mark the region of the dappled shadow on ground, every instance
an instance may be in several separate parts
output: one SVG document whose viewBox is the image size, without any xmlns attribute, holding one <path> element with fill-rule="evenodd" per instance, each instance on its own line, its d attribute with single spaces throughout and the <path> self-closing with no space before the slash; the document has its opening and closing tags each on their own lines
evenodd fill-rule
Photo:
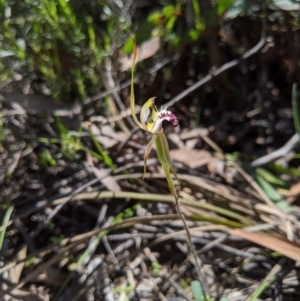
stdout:
<svg viewBox="0 0 300 301">
<path fill-rule="evenodd" d="M 69 106 L 57 107 L 51 103 L 49 111 L 39 111 L 39 103 L 35 111 L 28 111 L 19 101 L 3 101 L 2 106 L 1 148 L 0 161 L 1 197 L 4 221 L 8 214 L 6 234 L 1 251 L 0 274 L 5 275 L 0 294 L 8 300 L 116 300 L 192 300 L 190 284 L 197 276 L 187 247 L 185 234 L 175 212 L 174 205 L 161 169 L 153 152 L 149 159 L 146 178 L 142 180 L 144 150 L 149 138 L 132 127 L 130 113 L 118 106 L 115 94 L 119 95 L 126 108 L 129 103 L 128 86 L 105 96 L 114 109 L 112 118 L 98 116 L 95 102 L 84 103 L 80 111 L 73 111 Z M 217 37 L 217 52 L 213 55 L 207 50 L 214 47 L 206 35 L 197 42 L 186 43 L 174 54 L 166 47 L 144 63 L 138 72 L 139 79 L 135 84 L 138 104 L 148 97 L 157 96 L 157 105 L 161 106 L 173 100 L 208 74 L 213 76 L 205 85 L 175 102 L 172 108 L 180 120 L 179 132 L 167 127 L 165 131 L 170 142 L 170 153 L 182 185 L 181 198 L 182 208 L 193 236 L 193 240 L 211 296 L 217 299 L 226 296 L 231 300 L 248 300 L 261 290 L 261 300 L 298 300 L 300 288 L 295 261 L 300 261 L 299 159 L 298 148 L 291 149 L 276 161 L 257 168 L 250 167 L 252 161 L 283 146 L 295 133 L 291 98 L 292 84 L 299 79 L 299 59 L 292 42 L 300 29 L 278 28 L 278 20 L 268 22 L 262 46 L 250 57 L 239 61 L 234 68 L 215 76 L 218 67 L 239 57 L 258 43 L 261 38 L 261 20 L 247 17 L 239 17 L 220 27 Z M 130 77 L 126 72 L 115 76 L 117 84 Z M 169 63 L 159 68 L 161 56 L 170 59 Z M 148 71 L 153 65 L 158 66 L 155 72 Z M 248 232 L 241 230 L 247 226 Z"/>
</svg>

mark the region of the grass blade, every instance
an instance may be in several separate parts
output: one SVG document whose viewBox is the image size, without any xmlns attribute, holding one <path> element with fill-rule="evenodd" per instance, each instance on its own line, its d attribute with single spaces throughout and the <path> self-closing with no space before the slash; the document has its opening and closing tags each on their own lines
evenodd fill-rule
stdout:
<svg viewBox="0 0 300 301">
<path fill-rule="evenodd" d="M 0 231 L 0 249 L 1 251 L 2 247 L 6 231 L 9 221 L 9 220 L 14 208 L 13 206 L 9 206 L 6 211 L 3 219 Z"/>
</svg>

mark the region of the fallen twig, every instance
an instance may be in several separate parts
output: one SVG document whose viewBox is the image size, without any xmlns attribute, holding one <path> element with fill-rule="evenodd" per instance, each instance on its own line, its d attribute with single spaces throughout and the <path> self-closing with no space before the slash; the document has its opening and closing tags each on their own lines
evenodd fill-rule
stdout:
<svg viewBox="0 0 300 301">
<path fill-rule="evenodd" d="M 300 135 L 296 133 L 293 136 L 286 144 L 279 149 L 273 152 L 255 160 L 250 163 L 250 166 L 253 167 L 258 167 L 269 163 L 281 157 L 286 156 L 289 152 L 293 150 L 300 140 Z"/>
<path fill-rule="evenodd" d="M 207 83 L 224 72 L 240 64 L 242 61 L 247 59 L 255 54 L 260 50 L 262 49 L 266 42 L 266 21 L 264 17 L 262 24 L 262 32 L 260 40 L 255 46 L 243 54 L 241 57 L 231 61 L 223 65 L 219 68 L 206 75 L 206 76 L 188 88 L 176 96 L 164 105 L 167 107 L 172 106 L 189 95 L 194 92 L 205 84 Z"/>
</svg>

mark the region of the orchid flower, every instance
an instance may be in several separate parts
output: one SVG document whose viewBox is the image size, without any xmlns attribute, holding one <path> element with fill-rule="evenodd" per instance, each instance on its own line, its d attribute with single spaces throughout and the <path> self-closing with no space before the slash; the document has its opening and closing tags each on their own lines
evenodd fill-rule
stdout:
<svg viewBox="0 0 300 301">
<path fill-rule="evenodd" d="M 155 144 L 159 160 L 162 166 L 169 186 L 170 192 L 174 198 L 176 210 L 182 222 L 187 235 L 187 240 L 190 250 L 193 255 L 198 276 L 200 281 L 204 285 L 205 281 L 201 273 L 201 270 L 198 262 L 198 258 L 192 242 L 192 237 L 184 216 L 180 209 L 179 195 L 180 189 L 180 184 L 175 169 L 172 164 L 170 158 L 168 142 L 163 130 L 162 124 L 164 120 L 169 121 L 173 127 L 177 127 L 179 123 L 177 117 L 172 112 L 167 110 L 167 108 L 162 108 L 159 112 L 155 104 L 155 98 L 150 98 L 142 107 L 140 114 L 140 120 L 136 117 L 135 110 L 134 81 L 134 69 L 137 52 L 135 39 L 133 38 L 134 49 L 133 56 L 133 61 L 131 77 L 131 95 L 130 99 L 131 113 L 134 121 L 138 127 L 147 132 L 153 134 L 152 138 L 148 144 L 144 157 L 144 170 L 143 179 L 145 176 L 147 159 L 154 144 Z M 171 173 L 172 173 L 178 183 L 177 188 L 175 185 Z M 209 291 L 206 288 L 205 291 Z"/>
<path fill-rule="evenodd" d="M 172 178 L 171 173 L 173 174 L 177 181 L 179 186 L 179 181 L 175 169 L 172 164 L 169 153 L 169 148 L 166 136 L 163 132 L 162 122 L 165 120 L 169 121 L 173 127 L 177 127 L 179 123 L 177 117 L 170 111 L 166 108 L 162 108 L 159 112 L 155 104 L 155 97 L 149 99 L 142 107 L 140 114 L 140 120 L 136 117 L 135 110 L 134 82 L 134 67 L 137 54 L 136 43 L 133 37 L 134 44 L 133 63 L 131 77 L 131 96 L 130 100 L 131 108 L 131 113 L 134 120 L 138 127 L 147 132 L 153 134 L 152 138 L 147 146 L 146 151 L 144 157 L 144 173 L 143 178 L 145 177 L 146 171 L 146 167 L 147 159 L 151 151 L 154 144 L 155 144 L 159 160 L 163 168 L 170 190 L 171 194 L 178 197 L 178 188 L 176 189 Z"/>
</svg>

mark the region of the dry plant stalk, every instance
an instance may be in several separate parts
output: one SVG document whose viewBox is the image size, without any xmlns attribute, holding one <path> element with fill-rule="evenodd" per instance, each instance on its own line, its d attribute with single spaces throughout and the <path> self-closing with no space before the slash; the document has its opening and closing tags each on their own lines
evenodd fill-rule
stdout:
<svg viewBox="0 0 300 301">
<path fill-rule="evenodd" d="M 158 157 L 164 171 L 166 179 L 167 180 L 171 195 L 173 196 L 176 210 L 178 215 L 182 222 L 185 230 L 190 251 L 194 258 L 196 270 L 200 281 L 206 294 L 208 293 L 207 286 L 202 275 L 196 252 L 192 242 L 192 238 L 184 216 L 180 209 L 179 197 L 180 191 L 180 183 L 170 158 L 168 142 L 163 130 L 162 124 L 164 120 L 169 121 L 173 127 L 177 127 L 179 123 L 178 119 L 172 112 L 167 110 L 167 108 L 162 108 L 159 112 L 155 104 L 155 97 L 148 99 L 142 107 L 140 114 L 140 120 L 136 117 L 135 110 L 134 79 L 134 70 L 137 53 L 136 40 L 133 38 L 134 47 L 131 80 L 131 96 L 130 100 L 131 112 L 134 121 L 138 127 L 147 132 L 153 134 L 152 138 L 147 146 L 144 158 L 144 174 L 143 179 L 145 176 L 147 159 L 154 144 L 155 144 Z M 176 180 L 177 185 L 175 185 L 172 174 Z"/>
</svg>

